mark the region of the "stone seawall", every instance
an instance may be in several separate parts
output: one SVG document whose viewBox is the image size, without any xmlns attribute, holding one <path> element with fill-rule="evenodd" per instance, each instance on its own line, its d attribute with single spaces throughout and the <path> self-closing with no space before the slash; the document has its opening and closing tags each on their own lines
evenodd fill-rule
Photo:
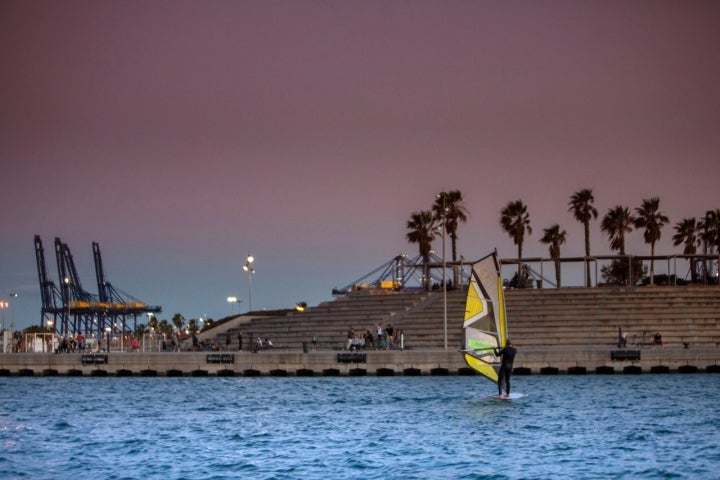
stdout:
<svg viewBox="0 0 720 480">
<path fill-rule="evenodd" d="M 265 351 L 255 354 L 244 352 L 125 353 L 121 352 L 99 353 L 92 355 L 76 353 L 58 354 L 28 353 L 0 354 L 0 376 L 331 376 L 458 375 L 472 374 L 457 351 L 434 350 L 378 351 L 371 350 L 358 352 L 336 351 L 322 351 L 307 353 L 288 351 Z M 594 349 L 555 348 L 551 349 L 522 349 L 516 359 L 515 374 L 652 373 L 673 373 L 718 372 L 720 365 L 720 347 L 702 348 L 612 349 L 608 348 Z"/>
</svg>

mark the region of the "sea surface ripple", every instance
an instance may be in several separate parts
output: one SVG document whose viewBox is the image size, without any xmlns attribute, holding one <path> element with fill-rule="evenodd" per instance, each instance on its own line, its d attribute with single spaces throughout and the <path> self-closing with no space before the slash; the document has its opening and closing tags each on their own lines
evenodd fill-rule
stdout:
<svg viewBox="0 0 720 480">
<path fill-rule="evenodd" d="M 0 377 L 0 479 L 152 479 L 156 478 L 203 479 L 251 478 L 256 479 L 429 479 L 682 478 L 703 479 L 718 478 L 720 462 L 720 417 L 717 409 L 720 396 L 720 377 L 714 374 L 676 375 L 611 375 L 514 377 L 514 389 L 528 393 L 527 399 L 506 402 L 491 397 L 496 387 L 480 377 L 200 378 L 176 378 Z"/>
</svg>

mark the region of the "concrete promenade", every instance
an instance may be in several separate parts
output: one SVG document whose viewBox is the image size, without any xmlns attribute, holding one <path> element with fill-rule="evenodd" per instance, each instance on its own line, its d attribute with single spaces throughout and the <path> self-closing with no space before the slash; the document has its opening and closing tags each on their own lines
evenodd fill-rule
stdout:
<svg viewBox="0 0 720 480">
<path fill-rule="evenodd" d="M 433 350 L 378 351 L 372 350 L 355 352 L 328 350 L 306 353 L 299 351 L 262 351 L 256 354 L 236 351 L 220 352 L 135 353 L 113 352 L 106 354 L 102 352 L 92 355 L 76 353 L 49 354 L 43 353 L 0 353 L 0 376 L 263 376 L 359 376 L 460 375 L 471 374 L 458 351 Z M 716 347 L 677 348 L 672 347 L 617 350 L 613 348 L 521 348 L 515 363 L 515 375 L 537 374 L 682 373 L 718 372 L 720 364 L 720 349 Z"/>
</svg>

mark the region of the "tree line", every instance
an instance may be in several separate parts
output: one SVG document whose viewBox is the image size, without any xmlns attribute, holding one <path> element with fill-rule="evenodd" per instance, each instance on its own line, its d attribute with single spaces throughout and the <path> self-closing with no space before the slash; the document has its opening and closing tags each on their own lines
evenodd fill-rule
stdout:
<svg viewBox="0 0 720 480">
<path fill-rule="evenodd" d="M 425 289 L 430 289 L 428 270 L 432 243 L 443 229 L 450 238 L 452 261 L 457 263 L 457 244 L 459 223 L 466 223 L 469 213 L 459 189 L 438 193 L 430 209 L 413 212 L 406 224 L 408 241 L 412 244 L 417 244 L 424 264 Z M 663 228 L 671 222 L 660 209 L 660 198 L 652 197 L 643 200 L 640 206 L 631 211 L 630 207 L 621 204 L 608 209 L 600 221 L 601 232 L 608 238 L 610 249 L 622 257 L 626 255 L 625 246 L 626 236 L 635 229 L 642 230 L 645 243 L 650 246 L 650 283 L 654 284 L 654 267 L 655 245 L 660 240 Z M 683 218 L 674 225 L 673 246 L 683 245 L 683 255 L 696 255 L 700 247 L 704 255 L 720 253 L 720 209 L 706 211 L 704 218 Z M 499 221 L 501 227 L 509 236 L 518 249 L 518 259 L 522 260 L 523 248 L 526 237 L 533 234 L 527 205 L 520 199 L 508 202 L 501 210 Z M 584 228 L 585 257 L 590 257 L 590 223 L 598 218 L 599 213 L 596 207 L 592 189 L 585 188 L 572 194 L 568 204 L 570 213 Z M 629 262 L 615 260 L 602 268 L 603 278 L 610 283 L 634 282 L 647 272 L 640 259 Z M 543 229 L 543 234 L 539 241 L 549 247 L 549 254 L 554 263 L 557 287 L 561 287 L 561 271 L 560 267 L 561 247 L 567 241 L 567 232 L 557 223 Z M 691 262 L 691 278 L 694 283 L 699 277 L 696 262 Z M 590 264 L 586 263 L 586 285 L 591 287 Z M 522 265 L 518 264 L 518 274 Z M 459 275 L 454 268 L 454 276 Z M 455 285 L 459 279 L 454 278 Z"/>
</svg>

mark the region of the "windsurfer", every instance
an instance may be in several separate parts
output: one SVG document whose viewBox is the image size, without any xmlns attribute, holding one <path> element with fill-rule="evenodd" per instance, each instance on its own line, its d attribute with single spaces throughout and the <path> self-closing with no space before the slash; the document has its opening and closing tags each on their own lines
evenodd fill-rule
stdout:
<svg viewBox="0 0 720 480">
<path fill-rule="evenodd" d="M 512 373 L 514 360 L 517 353 L 517 349 L 513 345 L 510 339 L 507 339 L 505 348 L 499 349 L 494 349 L 496 356 L 501 357 L 501 365 L 498 374 L 498 396 L 502 396 L 503 385 L 505 387 L 506 395 L 510 395 L 510 378 Z"/>
</svg>

